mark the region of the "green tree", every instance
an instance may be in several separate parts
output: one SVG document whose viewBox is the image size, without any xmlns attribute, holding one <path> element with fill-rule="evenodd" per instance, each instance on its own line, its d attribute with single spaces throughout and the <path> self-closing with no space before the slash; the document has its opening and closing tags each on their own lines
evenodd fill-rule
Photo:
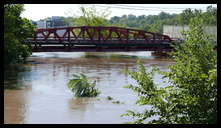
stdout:
<svg viewBox="0 0 221 128">
<path fill-rule="evenodd" d="M 34 32 L 34 26 L 29 20 L 25 18 L 21 18 L 20 15 L 23 10 L 23 5 L 17 4 L 8 4 L 4 5 L 4 66 L 6 67 L 12 64 L 23 62 L 27 56 L 31 55 L 31 51 L 30 47 L 25 44 L 24 41 L 27 37 L 32 37 L 32 36 Z"/>
<path fill-rule="evenodd" d="M 159 33 L 163 33 L 163 25 L 161 21 L 156 21 L 156 23 L 155 23 L 151 25 L 150 24 L 150 29 L 147 31 Z"/>
<path fill-rule="evenodd" d="M 69 26 L 74 26 L 75 24 L 75 18 L 73 17 L 66 17 L 68 18 L 64 18 L 64 23 L 68 25 Z"/>
<path fill-rule="evenodd" d="M 111 13 L 107 10 L 109 9 L 99 10 L 98 10 L 94 7 L 87 7 L 89 8 L 84 7 L 80 7 L 80 14 L 81 16 L 75 19 L 75 24 L 78 26 L 106 26 L 108 25 L 108 21 L 107 18 L 110 14 Z"/>
<path fill-rule="evenodd" d="M 217 23 L 217 8 L 210 6 L 209 7 L 208 5 L 207 10 L 203 15 L 203 18 L 205 22 L 205 24 L 210 25 L 216 25 Z"/>
<path fill-rule="evenodd" d="M 80 6 L 80 13 L 79 11 L 80 16 L 75 18 L 74 20 L 74 24 L 77 26 L 108 26 L 109 24 L 108 19 L 107 21 L 107 17 L 110 15 L 110 11 L 109 13 L 108 8 L 103 10 L 97 10 L 94 6 L 90 7 L 86 7 L 88 8 L 82 6 L 81 8 Z M 92 37 L 98 37 L 99 33 L 97 31 L 95 34 L 93 28 L 87 30 L 91 33 L 94 33 L 94 36 Z M 99 32 L 104 35 L 106 37 L 108 34 L 106 30 L 103 30 Z M 76 33 L 78 33 L 81 31 L 79 30 L 75 30 Z M 86 33 L 85 36 L 87 38 L 90 36 Z"/>
<path fill-rule="evenodd" d="M 187 25 L 190 23 L 190 19 L 197 16 L 200 16 L 205 20 L 203 21 L 206 26 L 211 25 L 216 25 L 217 23 L 217 8 L 210 6 L 208 6 L 206 12 L 202 12 L 201 10 L 196 10 L 198 9 L 193 10 L 189 8 L 190 9 L 185 9 L 182 13 L 178 14 L 170 14 L 163 12 L 162 12 L 157 15 L 149 15 L 147 16 L 143 15 L 139 16 L 129 15 L 124 15 L 120 17 L 116 16 L 112 17 L 111 18 L 109 21 L 110 24 L 115 26 L 116 25 L 120 26 L 119 25 L 127 27 L 137 28 L 150 31 L 155 32 L 163 33 L 163 25 Z"/>
<path fill-rule="evenodd" d="M 170 72 L 163 72 L 158 69 L 147 72 L 142 64 L 139 64 L 139 70 L 136 72 L 129 71 L 130 76 L 137 81 L 138 86 L 132 85 L 126 86 L 139 94 L 139 99 L 135 102 L 140 105 L 148 105 L 152 108 L 141 113 L 137 113 L 133 111 L 131 111 L 121 116 L 132 116 L 137 118 L 138 120 L 132 123 L 148 123 L 183 124 L 204 124 L 217 123 L 217 51 L 214 50 L 213 42 L 210 39 L 210 37 L 203 33 L 203 19 L 196 17 L 190 20 L 191 24 L 189 26 L 190 30 L 185 32 L 186 37 L 186 41 L 180 45 L 175 46 L 175 51 L 171 55 L 175 58 L 176 64 L 169 66 Z M 163 78 L 167 78 L 169 82 L 169 86 L 159 88 L 153 81 L 153 74 L 157 71 L 163 75 Z M 158 116 L 148 122 L 145 120 L 153 116 Z"/>
</svg>

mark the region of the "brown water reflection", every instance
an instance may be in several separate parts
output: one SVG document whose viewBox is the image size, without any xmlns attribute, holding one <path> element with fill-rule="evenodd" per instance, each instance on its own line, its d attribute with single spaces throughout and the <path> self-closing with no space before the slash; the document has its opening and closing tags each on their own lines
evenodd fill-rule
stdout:
<svg viewBox="0 0 221 128">
<path fill-rule="evenodd" d="M 4 95 L 4 97 L 7 99 L 4 99 L 4 113 L 8 115 L 5 115 L 4 118 L 4 122 L 7 123 L 23 123 L 25 112 L 25 100 L 26 102 L 24 95 L 25 97 L 25 91 L 19 91 L 5 90 Z"/>
<path fill-rule="evenodd" d="M 4 92 L 4 123 L 72 123 L 123 123 L 132 120 L 128 117 L 120 117 L 126 110 L 131 109 L 139 111 L 145 108 L 134 105 L 136 98 L 137 98 L 131 90 L 123 88 L 124 85 L 135 83 L 130 77 L 122 73 L 123 69 L 136 69 L 136 59 L 132 58 L 116 57 L 113 58 L 109 57 L 86 57 L 81 53 L 68 53 L 63 54 L 55 53 L 41 53 L 27 59 L 30 61 L 28 65 L 23 65 L 24 67 L 29 66 L 30 70 L 26 71 L 21 74 L 21 78 L 22 84 L 24 84 L 26 88 L 21 90 L 10 90 L 6 89 Z M 97 98 L 75 98 L 72 93 L 66 86 L 67 82 L 72 78 L 72 74 L 83 73 L 93 80 L 96 80 L 97 86 L 102 93 Z M 167 70 L 167 66 L 174 63 L 174 62 L 168 59 L 156 58 L 148 56 L 141 59 L 147 68 L 148 67 L 155 65 L 163 70 Z M 125 104 L 114 104 L 106 99 L 107 96 L 111 96 L 116 100 L 123 102 Z M 156 75 L 154 80 L 162 86 L 164 85 L 159 75 Z M 71 55 L 76 54 L 74 57 Z"/>
</svg>

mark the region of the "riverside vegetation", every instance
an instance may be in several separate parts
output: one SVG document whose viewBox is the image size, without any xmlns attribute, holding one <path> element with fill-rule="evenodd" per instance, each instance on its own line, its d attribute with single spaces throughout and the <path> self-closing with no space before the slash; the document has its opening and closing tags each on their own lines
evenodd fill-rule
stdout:
<svg viewBox="0 0 221 128">
<path fill-rule="evenodd" d="M 21 18 L 20 14 L 21 16 L 22 11 L 24 11 L 24 5 L 18 4 L 5 4 L 4 7 L 4 69 L 5 69 L 14 64 L 21 63 L 23 63 L 27 57 L 31 55 L 31 50 L 30 46 L 26 45 L 24 42 L 24 40 L 28 37 L 34 36 L 33 35 L 36 28 L 29 20 L 25 18 Z"/>
<path fill-rule="evenodd" d="M 129 110 L 121 116 L 131 116 L 137 119 L 135 122 L 129 122 L 140 124 L 140 123 L 163 124 L 212 124 L 217 123 L 217 51 L 213 50 L 214 46 L 209 36 L 208 36 L 203 33 L 203 21 L 200 17 L 196 17 L 191 19 L 190 30 L 185 32 L 186 38 L 185 42 L 180 45 L 174 46 L 176 50 L 170 54 L 172 55 L 177 64 L 169 66 L 170 72 L 163 72 L 156 68 L 154 68 L 149 72 L 147 72 L 143 64 L 139 62 L 138 65 L 138 71 L 128 71 L 131 77 L 137 81 L 137 85 L 129 85 L 125 87 L 131 89 L 140 96 L 139 97 L 135 104 L 142 105 L 147 105 L 151 107 L 151 109 L 147 109 L 140 113 Z M 169 85 L 165 87 L 158 87 L 153 81 L 153 75 L 157 72 L 163 75 L 163 79 L 167 78 L 169 81 Z M 151 116 L 153 120 L 147 121 Z"/>
</svg>

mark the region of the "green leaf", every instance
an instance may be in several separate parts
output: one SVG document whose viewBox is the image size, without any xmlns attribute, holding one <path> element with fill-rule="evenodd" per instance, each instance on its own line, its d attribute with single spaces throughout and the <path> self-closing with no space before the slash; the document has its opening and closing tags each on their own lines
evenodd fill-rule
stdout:
<svg viewBox="0 0 221 128">
<path fill-rule="evenodd" d="M 81 97 L 94 97 L 98 95 L 99 93 L 100 95 L 100 90 L 99 92 L 96 88 L 95 90 L 95 80 L 93 83 L 89 83 L 88 78 L 83 74 L 79 74 L 81 75 L 73 75 L 74 79 L 71 79 L 68 83 L 67 85 L 70 90 L 71 88 L 72 92 L 76 95 L 74 96 Z"/>
</svg>

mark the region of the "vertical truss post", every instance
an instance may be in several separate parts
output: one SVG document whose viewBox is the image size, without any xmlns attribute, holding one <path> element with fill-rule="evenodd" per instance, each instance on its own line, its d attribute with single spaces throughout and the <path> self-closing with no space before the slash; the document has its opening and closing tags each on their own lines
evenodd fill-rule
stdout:
<svg viewBox="0 0 221 128">
<path fill-rule="evenodd" d="M 70 40 L 70 32 L 71 28 L 67 28 L 66 30 L 68 34 L 68 42 L 71 43 Z"/>
<path fill-rule="evenodd" d="M 129 37 L 129 30 L 127 28 L 126 33 L 126 43 L 128 43 Z"/>
<path fill-rule="evenodd" d="M 82 36 L 85 41 L 85 27 L 82 27 L 81 30 L 82 32 Z"/>
<path fill-rule="evenodd" d="M 98 40 L 100 43 L 101 33 L 100 31 L 102 30 L 99 28 L 97 29 L 98 33 Z"/>
</svg>

